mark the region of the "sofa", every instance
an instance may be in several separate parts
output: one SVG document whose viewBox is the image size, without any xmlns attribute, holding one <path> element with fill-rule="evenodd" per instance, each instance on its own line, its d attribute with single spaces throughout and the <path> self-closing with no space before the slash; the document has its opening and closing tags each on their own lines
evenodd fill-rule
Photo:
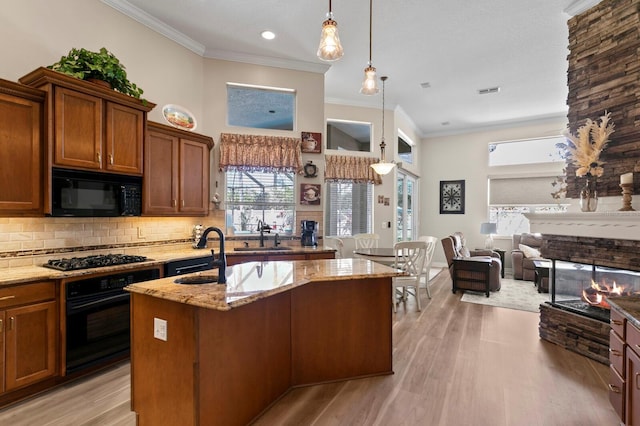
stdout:
<svg viewBox="0 0 640 426">
<path fill-rule="evenodd" d="M 464 236 L 461 232 L 457 232 L 441 240 L 441 241 L 449 269 L 453 282 L 453 292 L 455 293 L 457 289 L 465 290 L 482 291 L 486 292 L 488 297 L 488 291 L 499 291 L 501 287 L 501 271 L 502 265 L 500 257 L 498 253 L 488 249 L 476 250 L 471 250 L 466 247 L 466 241 Z M 488 270 L 486 274 L 481 271 L 479 267 L 479 263 L 488 263 L 485 261 L 489 261 Z"/>
<path fill-rule="evenodd" d="M 536 260 L 546 260 L 540 254 L 540 250 L 542 243 L 542 236 L 539 234 L 524 233 L 522 234 L 514 234 L 512 237 L 512 247 L 511 256 L 514 279 L 530 281 L 535 281 L 535 267 L 533 262 Z"/>
</svg>

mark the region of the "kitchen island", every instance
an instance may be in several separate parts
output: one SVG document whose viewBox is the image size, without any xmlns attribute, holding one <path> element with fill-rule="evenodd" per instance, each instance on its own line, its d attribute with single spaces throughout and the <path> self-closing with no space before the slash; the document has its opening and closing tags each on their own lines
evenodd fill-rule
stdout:
<svg viewBox="0 0 640 426">
<path fill-rule="evenodd" d="M 392 347 L 391 278 L 399 274 L 394 269 L 362 259 L 335 259 L 306 261 L 251 262 L 227 267 L 227 285 L 214 283 L 190 285 L 174 283 L 176 276 L 134 284 L 126 288 L 131 292 L 131 321 L 132 409 L 137 413 L 138 425 L 240 425 L 249 423 L 292 387 L 377 375 L 392 374 Z M 212 270 L 182 277 L 211 277 Z"/>
</svg>

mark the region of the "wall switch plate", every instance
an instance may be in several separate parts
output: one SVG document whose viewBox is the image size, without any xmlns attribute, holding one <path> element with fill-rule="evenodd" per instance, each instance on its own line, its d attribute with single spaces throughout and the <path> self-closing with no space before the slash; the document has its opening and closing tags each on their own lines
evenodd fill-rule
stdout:
<svg viewBox="0 0 640 426">
<path fill-rule="evenodd" d="M 165 341 L 167 341 L 167 321 L 159 318 L 154 318 L 154 338 Z"/>
</svg>

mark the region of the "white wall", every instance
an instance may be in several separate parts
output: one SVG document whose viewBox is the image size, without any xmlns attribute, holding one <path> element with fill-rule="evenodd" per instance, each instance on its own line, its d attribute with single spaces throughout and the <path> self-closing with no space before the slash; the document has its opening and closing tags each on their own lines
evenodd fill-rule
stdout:
<svg viewBox="0 0 640 426">
<path fill-rule="evenodd" d="M 470 248 L 483 248 L 485 236 L 479 234 L 480 224 L 488 220 L 487 196 L 488 198 L 487 179 L 490 174 L 488 163 L 488 144 L 492 142 L 552 136 L 560 135 L 567 125 L 566 119 L 547 120 L 501 129 L 491 129 L 470 133 L 422 139 L 421 164 L 423 175 L 421 185 L 420 216 L 421 234 L 432 235 L 440 239 L 457 231 L 464 232 Z M 441 180 L 465 180 L 465 214 L 439 214 L 439 184 Z M 511 246 L 511 240 L 495 239 L 494 246 L 507 250 L 507 257 Z M 441 245 L 438 245 L 433 262 L 441 264 L 446 262 Z M 533 165 L 531 171 L 536 172 L 540 170 Z"/>
<path fill-rule="evenodd" d="M 129 79 L 144 90 L 143 97 L 159 105 L 148 115 L 151 120 L 163 122 L 161 107 L 169 102 L 185 106 L 200 120 L 203 116 L 203 62 L 201 57 L 97 0 L 59 0 L 53 1 L 21 0 L 3 8 L 3 12 L 0 16 L 0 38 L 5 41 L 0 45 L 0 78 L 15 81 L 38 67 L 51 65 L 72 48 L 84 48 L 96 51 L 105 46 L 125 65 Z"/>
</svg>

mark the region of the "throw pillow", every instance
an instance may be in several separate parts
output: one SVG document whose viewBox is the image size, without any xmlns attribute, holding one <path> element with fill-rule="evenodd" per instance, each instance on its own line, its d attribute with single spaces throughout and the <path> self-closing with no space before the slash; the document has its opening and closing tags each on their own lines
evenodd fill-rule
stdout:
<svg viewBox="0 0 640 426">
<path fill-rule="evenodd" d="M 540 251 L 536 249 L 523 244 L 519 244 L 519 248 L 523 253 L 526 258 L 537 258 L 541 257 Z"/>
</svg>

